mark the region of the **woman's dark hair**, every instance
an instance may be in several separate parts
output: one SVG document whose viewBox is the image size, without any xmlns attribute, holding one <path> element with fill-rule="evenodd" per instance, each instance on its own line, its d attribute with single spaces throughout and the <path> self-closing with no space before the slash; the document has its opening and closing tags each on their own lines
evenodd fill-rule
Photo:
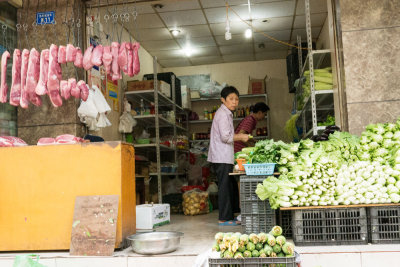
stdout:
<svg viewBox="0 0 400 267">
<path fill-rule="evenodd" d="M 221 97 L 225 99 L 226 101 L 227 96 L 233 93 L 237 95 L 239 98 L 239 93 L 237 89 L 235 87 L 231 86 L 226 86 L 228 87 L 223 88 L 221 92 Z"/>
<path fill-rule="evenodd" d="M 266 112 L 270 110 L 270 108 L 263 102 L 259 102 L 257 103 L 256 103 L 253 109 L 253 112 L 256 113 L 260 111 L 262 112 Z"/>
</svg>

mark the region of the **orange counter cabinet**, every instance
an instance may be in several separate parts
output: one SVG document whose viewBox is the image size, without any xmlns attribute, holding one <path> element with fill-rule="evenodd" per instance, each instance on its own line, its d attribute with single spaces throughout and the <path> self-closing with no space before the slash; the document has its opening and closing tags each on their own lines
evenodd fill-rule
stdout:
<svg viewBox="0 0 400 267">
<path fill-rule="evenodd" d="M 135 161 L 133 145 L 120 142 L 105 142 L 103 143 L 87 143 L 68 145 L 33 146 L 19 147 L 10 147 L 0 148 L 0 251 L 41 250 L 68 250 L 70 246 L 71 232 L 75 201 L 76 196 L 99 195 L 119 195 L 119 204 L 116 243 L 116 247 L 121 247 L 126 236 L 136 233 Z"/>
</svg>

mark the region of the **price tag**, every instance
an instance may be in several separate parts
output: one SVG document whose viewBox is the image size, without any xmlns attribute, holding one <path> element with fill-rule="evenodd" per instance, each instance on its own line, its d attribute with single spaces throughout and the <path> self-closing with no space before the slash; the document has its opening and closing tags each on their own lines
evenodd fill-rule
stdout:
<svg viewBox="0 0 400 267">
<path fill-rule="evenodd" d="M 36 22 L 38 25 L 53 24 L 54 24 L 55 12 L 56 11 L 49 11 L 47 12 L 40 12 L 36 13 Z"/>
</svg>

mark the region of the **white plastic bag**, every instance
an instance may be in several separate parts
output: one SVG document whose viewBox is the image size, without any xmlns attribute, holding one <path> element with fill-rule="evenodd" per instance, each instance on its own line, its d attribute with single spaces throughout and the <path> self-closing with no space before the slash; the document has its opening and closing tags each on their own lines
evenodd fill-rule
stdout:
<svg viewBox="0 0 400 267">
<path fill-rule="evenodd" d="M 77 111 L 81 122 L 86 124 L 90 131 L 91 130 L 98 130 L 98 127 L 96 126 L 97 122 L 97 119 L 98 111 L 94 102 L 94 97 L 95 91 L 91 90 L 89 90 L 89 94 L 87 100 L 85 101 L 81 101 L 80 105 Z"/>
<path fill-rule="evenodd" d="M 121 115 L 120 119 L 119 128 L 119 132 L 124 133 L 131 133 L 133 130 L 133 128 L 136 123 L 136 122 L 130 113 L 126 112 L 125 112 Z"/>
<path fill-rule="evenodd" d="M 94 91 L 94 103 L 96 107 L 99 114 L 96 126 L 100 128 L 102 128 L 107 127 L 112 125 L 111 123 L 106 116 L 107 113 L 111 111 L 111 109 L 100 90 L 97 86 L 93 85 L 92 88 Z"/>
</svg>

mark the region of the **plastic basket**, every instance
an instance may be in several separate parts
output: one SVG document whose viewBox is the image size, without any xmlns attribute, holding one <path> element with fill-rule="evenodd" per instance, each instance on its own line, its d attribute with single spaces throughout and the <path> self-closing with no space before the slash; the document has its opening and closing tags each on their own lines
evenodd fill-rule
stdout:
<svg viewBox="0 0 400 267">
<path fill-rule="evenodd" d="M 241 217 L 242 232 L 247 234 L 254 233 L 265 232 L 269 232 L 272 227 L 276 225 L 276 221 L 275 210 L 272 210 L 269 204 L 268 200 L 264 201 L 260 200 L 255 193 L 258 184 L 262 183 L 266 176 L 240 176 L 240 195 Z"/>
<path fill-rule="evenodd" d="M 259 163 L 255 164 L 243 164 L 243 165 L 245 169 L 246 175 L 271 175 L 274 173 L 275 165 L 277 164 L 273 163 Z"/>
<path fill-rule="evenodd" d="M 368 227 L 366 209 L 364 208 L 325 208 L 323 209 L 294 210 L 292 219 L 293 239 L 296 245 L 305 246 L 332 245 L 345 245 L 368 244 Z"/>
<path fill-rule="evenodd" d="M 386 207 L 373 207 L 369 208 L 370 226 L 370 233 L 371 243 L 376 244 L 381 244 L 400 243 L 400 207 L 392 207 L 388 206 Z"/>
<path fill-rule="evenodd" d="M 265 258 L 255 258 L 233 259 L 213 258 L 209 258 L 209 267 L 235 267 L 239 266 L 254 267 L 271 267 L 276 266 L 295 267 L 296 265 L 295 261 L 295 257 L 269 257 Z"/>
</svg>

